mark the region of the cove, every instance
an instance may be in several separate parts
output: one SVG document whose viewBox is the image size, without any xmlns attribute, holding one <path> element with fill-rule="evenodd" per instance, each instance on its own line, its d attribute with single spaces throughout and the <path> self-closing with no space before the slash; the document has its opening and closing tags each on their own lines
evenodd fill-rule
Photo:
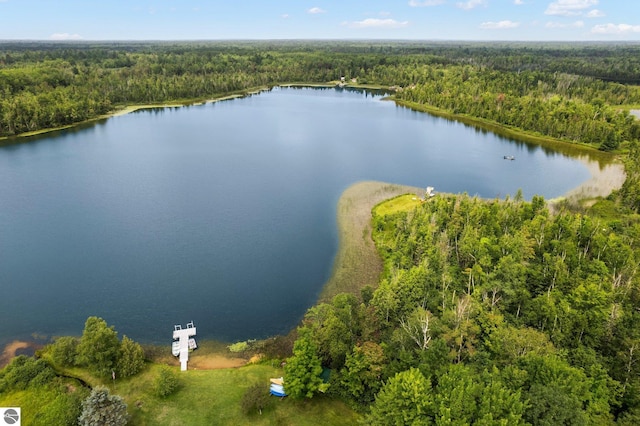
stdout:
<svg viewBox="0 0 640 426">
<path fill-rule="evenodd" d="M 252 96 L 196 106 L 143 110 L 86 126 L 32 138 L 28 142 L 0 145 L 0 343 L 34 334 L 79 336 L 87 316 L 101 316 L 121 334 L 146 343 L 168 343 L 174 324 L 195 321 L 200 338 L 235 341 L 289 332 L 316 300 L 330 274 L 337 249 L 336 205 L 342 191 L 360 180 L 376 180 L 420 187 L 433 186 L 439 191 L 502 198 L 521 189 L 527 200 L 537 193 L 549 199 L 564 194 L 591 178 L 587 163 L 551 150 L 509 139 L 453 121 L 413 111 L 382 100 L 382 95 L 350 90 L 295 88 L 278 88 Z"/>
</svg>

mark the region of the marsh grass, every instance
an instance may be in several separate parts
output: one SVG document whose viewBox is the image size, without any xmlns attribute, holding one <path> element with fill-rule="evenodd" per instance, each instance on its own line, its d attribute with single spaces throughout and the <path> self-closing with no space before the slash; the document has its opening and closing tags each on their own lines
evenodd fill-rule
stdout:
<svg viewBox="0 0 640 426">
<path fill-rule="evenodd" d="M 384 200 L 403 194 L 411 193 L 411 197 L 417 197 L 424 193 L 424 189 L 408 186 L 398 185 L 372 181 L 363 181 L 355 184 L 346 189 L 339 200 L 337 210 L 337 218 L 339 237 L 339 248 L 334 263 L 333 272 L 331 277 L 324 287 L 320 297 L 321 302 L 330 300 L 336 294 L 345 292 L 360 296 L 360 290 L 366 286 L 376 287 L 382 268 L 382 263 L 371 237 L 371 212 L 374 206 Z"/>
</svg>

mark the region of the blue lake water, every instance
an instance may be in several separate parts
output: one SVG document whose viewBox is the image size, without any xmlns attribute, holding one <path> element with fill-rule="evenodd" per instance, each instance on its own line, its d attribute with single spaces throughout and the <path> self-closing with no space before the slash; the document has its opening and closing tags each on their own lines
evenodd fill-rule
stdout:
<svg viewBox="0 0 640 426">
<path fill-rule="evenodd" d="M 521 188 L 526 199 L 537 193 L 549 198 L 563 194 L 589 178 L 587 166 L 574 159 L 455 122 L 402 108 L 375 95 L 347 90 L 278 88 L 254 96 L 197 106 L 140 111 L 86 126 L 0 147 L 0 343 L 36 333 L 50 335 L 80 335 L 88 315 L 101 316 L 119 332 L 140 341 L 158 343 L 170 341 L 173 325 L 194 320 L 199 337 L 235 341 L 289 332 L 313 303 L 328 278 L 337 249 L 336 204 L 343 190 L 359 180 L 376 180 L 422 187 L 435 186 L 437 191 L 477 194 L 484 197 L 503 197 Z M 503 155 L 514 155 L 517 161 L 504 161 Z"/>
</svg>

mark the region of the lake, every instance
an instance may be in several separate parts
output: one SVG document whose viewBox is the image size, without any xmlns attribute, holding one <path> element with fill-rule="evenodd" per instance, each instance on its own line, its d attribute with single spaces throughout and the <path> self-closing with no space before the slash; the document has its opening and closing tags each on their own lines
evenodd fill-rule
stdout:
<svg viewBox="0 0 640 426">
<path fill-rule="evenodd" d="M 337 249 L 336 204 L 343 190 L 359 180 L 375 180 L 501 198 L 520 189 L 528 200 L 536 193 L 550 199 L 565 193 L 591 177 L 586 165 L 576 159 L 450 121 L 400 107 L 373 94 L 354 90 L 279 88 L 243 98 L 189 107 L 142 110 L 94 124 L 0 146 L 0 343 L 32 335 L 80 335 L 88 315 L 101 316 L 121 334 L 143 342 L 169 343 L 174 325 L 194 321 L 200 338 L 236 341 L 288 332 L 315 301 L 330 272 Z M 503 159 L 504 155 L 515 156 L 515 162 Z"/>
</svg>

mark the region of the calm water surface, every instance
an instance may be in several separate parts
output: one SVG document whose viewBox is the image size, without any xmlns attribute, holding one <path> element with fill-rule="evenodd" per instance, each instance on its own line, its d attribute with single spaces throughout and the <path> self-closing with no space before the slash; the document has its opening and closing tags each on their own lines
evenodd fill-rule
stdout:
<svg viewBox="0 0 640 426">
<path fill-rule="evenodd" d="M 290 330 L 314 302 L 329 275 L 337 246 L 335 208 L 342 190 L 359 180 L 377 180 L 491 197 L 513 194 L 521 187 L 526 199 L 537 193 L 549 198 L 561 195 L 590 177 L 586 166 L 574 159 L 473 129 L 465 125 L 405 109 L 363 92 L 308 89 L 277 89 L 251 97 L 198 106 L 147 111 L 116 117 L 90 127 L 53 134 L 30 142 L 0 147 L 0 343 L 37 333 L 49 335 L 80 334 L 87 316 L 99 315 L 123 334 L 144 342 L 168 342 L 174 325 L 194 320 L 200 337 L 231 341 L 260 338 Z M 517 161 L 505 161 L 502 155 L 514 155 Z"/>
</svg>

